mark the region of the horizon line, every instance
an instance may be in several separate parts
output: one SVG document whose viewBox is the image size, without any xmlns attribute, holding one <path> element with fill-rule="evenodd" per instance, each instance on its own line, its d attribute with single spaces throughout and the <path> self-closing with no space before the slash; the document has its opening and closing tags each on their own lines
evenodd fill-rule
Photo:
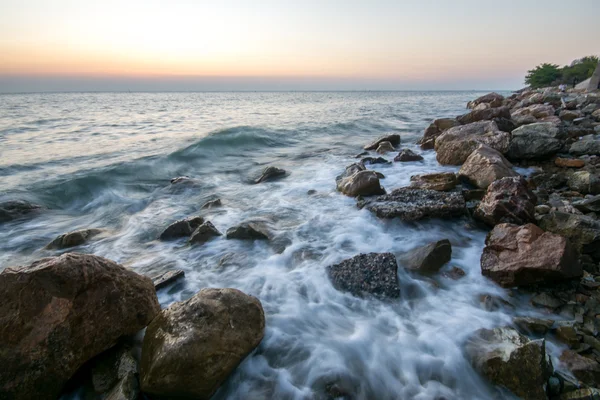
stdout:
<svg viewBox="0 0 600 400">
<path fill-rule="evenodd" d="M 187 91 L 183 90 L 136 90 L 132 91 L 128 90 L 65 90 L 37 91 L 24 91 L 4 92 L 0 90 L 0 95 L 29 94 L 62 94 L 105 93 L 126 93 L 130 94 L 143 93 L 291 93 L 329 93 L 346 92 L 346 93 L 359 92 L 436 92 L 514 92 L 521 89 L 388 89 L 363 89 L 315 90 L 296 90 L 292 89 L 286 90 L 245 90 L 191 90 Z"/>
</svg>

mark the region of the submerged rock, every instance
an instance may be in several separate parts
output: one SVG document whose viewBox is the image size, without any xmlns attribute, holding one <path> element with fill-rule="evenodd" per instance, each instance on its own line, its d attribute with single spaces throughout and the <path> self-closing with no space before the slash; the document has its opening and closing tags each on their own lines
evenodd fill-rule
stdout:
<svg viewBox="0 0 600 400">
<path fill-rule="evenodd" d="M 521 177 L 507 177 L 495 181 L 489 186 L 486 194 L 475 210 L 474 217 L 491 226 L 504 222 L 510 223 L 521 224 L 535 221 L 535 208 L 537 201 L 536 197 L 527 186 L 525 180 Z"/>
<path fill-rule="evenodd" d="M 185 272 L 182 270 L 170 270 L 153 277 L 152 279 L 155 289 L 158 290 L 168 286 L 177 281 L 181 280 L 185 278 Z"/>
<path fill-rule="evenodd" d="M 399 188 L 389 194 L 377 197 L 371 200 L 362 200 L 357 203 L 360 208 L 365 208 L 374 213 L 381 218 L 398 218 L 408 221 L 413 221 L 428 218 L 449 218 L 466 215 L 466 206 L 464 198 L 460 193 L 456 193 L 442 192 L 431 190 L 408 188 Z"/>
<path fill-rule="evenodd" d="M 547 400 L 545 388 L 546 383 L 552 372 L 552 365 L 546 354 L 545 341 L 541 339 L 537 340 L 529 340 L 526 336 L 519 334 L 515 329 L 508 328 L 480 329 L 468 340 L 466 347 L 466 352 L 473 366 L 493 384 L 504 386 L 522 399 L 529 400 Z"/>
<path fill-rule="evenodd" d="M 68 379 L 88 360 L 115 345 L 120 337 L 134 334 L 147 325 L 159 312 L 160 308 L 152 281 L 109 260 L 97 256 L 72 253 L 67 253 L 57 257 L 45 258 L 25 267 L 7 268 L 0 275 L 0 293 L 2 300 L 0 307 L 0 363 L 11 368 L 0 368 L 0 398 L 18 399 L 56 399 Z"/>
<path fill-rule="evenodd" d="M 256 184 L 268 181 L 271 181 L 283 178 L 287 173 L 284 169 L 281 169 L 273 166 L 269 166 L 264 169 L 260 177 L 258 177 L 255 181 Z"/>
<path fill-rule="evenodd" d="M 567 239 L 559 235 L 544 231 L 533 224 L 521 226 L 504 223 L 495 226 L 486 238 L 486 246 L 481 257 L 481 265 L 482 275 L 487 276 L 503 287 L 521 286 L 542 283 L 551 283 L 580 277 L 583 273 L 575 250 Z"/>
<path fill-rule="evenodd" d="M 270 236 L 270 233 L 264 224 L 257 222 L 246 222 L 236 226 L 228 229 L 226 233 L 226 239 L 252 240 L 269 240 Z"/>
<path fill-rule="evenodd" d="M 6 201 L 0 203 L 0 223 L 14 220 L 30 216 L 38 212 L 42 211 L 44 207 L 40 205 L 32 203 L 28 201 L 22 200 L 14 200 L 12 201 Z"/>
<path fill-rule="evenodd" d="M 381 154 L 385 154 L 389 152 L 391 152 L 395 150 L 394 146 L 388 141 L 384 141 L 380 143 L 376 150 L 377 153 Z"/>
<path fill-rule="evenodd" d="M 199 216 L 191 217 L 176 221 L 168 226 L 161 234 L 159 237 L 160 240 L 171 240 L 183 237 L 189 237 L 198 227 L 204 223 L 204 218 Z"/>
<path fill-rule="evenodd" d="M 390 135 L 385 135 L 380 137 L 368 145 L 367 145 L 363 148 L 366 150 L 376 150 L 382 142 L 388 142 L 393 146 L 397 146 L 401 143 L 401 139 L 399 134 L 388 134 Z"/>
<path fill-rule="evenodd" d="M 512 137 L 507 154 L 507 158 L 515 160 L 521 160 L 525 159 L 538 160 L 546 159 L 557 153 L 562 147 L 563 143 L 560 137 L 558 127 L 551 123 L 545 122 L 541 123 L 535 123 L 519 127 L 512 132 Z"/>
<path fill-rule="evenodd" d="M 195 231 L 191 235 L 189 241 L 190 244 L 203 244 L 215 237 L 223 235 L 218 231 L 210 221 L 205 221 L 202 225 L 198 226 Z"/>
<path fill-rule="evenodd" d="M 222 206 L 222 202 L 221 199 L 215 199 L 213 200 L 208 201 L 200 208 L 203 209 L 209 209 L 216 208 Z"/>
<path fill-rule="evenodd" d="M 450 128 L 460 125 L 460 123 L 454 118 L 441 118 L 433 121 L 425 131 L 423 137 L 417 142 L 423 150 L 433 149 L 435 145 L 436 138 L 440 136 L 443 132 Z"/>
<path fill-rule="evenodd" d="M 60 235 L 45 247 L 47 249 L 63 249 L 78 246 L 84 244 L 90 240 L 94 237 L 104 232 L 102 229 L 89 228 L 91 229 L 83 229 L 70 232 Z"/>
<path fill-rule="evenodd" d="M 554 320 L 548 319 L 544 319 L 532 317 L 514 317 L 513 322 L 517 328 L 526 334 L 540 335 L 543 336 L 551 329 L 554 324 Z"/>
<path fill-rule="evenodd" d="M 360 163 L 363 167 L 364 166 L 368 164 L 391 164 L 391 162 L 381 157 L 365 157 L 361 159 Z"/>
<path fill-rule="evenodd" d="M 160 313 L 148 326 L 143 342 L 140 370 L 140 378 L 142 390 L 152 397 L 167 398 L 180 398 L 209 399 L 235 369 L 259 344 L 264 336 L 265 324 L 264 312 L 260 301 L 235 289 L 211 289 L 202 290 L 187 301 L 175 303 Z"/>
<path fill-rule="evenodd" d="M 414 249 L 400 257 L 399 262 L 404 268 L 418 272 L 422 274 L 433 274 L 438 272 L 443 265 L 450 261 L 452 252 L 450 241 L 446 239 L 431 243 L 424 246 Z"/>
<path fill-rule="evenodd" d="M 459 178 L 466 180 L 477 187 L 485 189 L 493 182 L 501 178 L 519 176 L 519 174 L 512 169 L 512 165 L 498 151 L 483 145 L 471 153 L 462 166 L 458 173 Z"/>
<path fill-rule="evenodd" d="M 454 189 L 458 183 L 457 177 L 454 173 L 450 172 L 443 172 L 439 173 L 432 173 L 428 174 L 416 175 L 410 177 L 411 187 L 416 188 L 440 191 L 448 191 Z"/>
<path fill-rule="evenodd" d="M 400 288 L 398 283 L 397 270 L 398 266 L 394 255 L 390 253 L 371 253 L 367 254 L 361 254 L 337 264 L 328 267 L 327 270 L 329 277 L 334 287 L 340 291 L 349 292 L 354 295 L 360 297 L 367 295 L 371 295 L 381 298 L 396 298 L 400 296 Z"/>
<path fill-rule="evenodd" d="M 408 149 L 402 149 L 394 159 L 394 161 L 401 162 L 420 161 L 424 160 L 422 156 L 413 152 L 412 150 Z"/>
</svg>

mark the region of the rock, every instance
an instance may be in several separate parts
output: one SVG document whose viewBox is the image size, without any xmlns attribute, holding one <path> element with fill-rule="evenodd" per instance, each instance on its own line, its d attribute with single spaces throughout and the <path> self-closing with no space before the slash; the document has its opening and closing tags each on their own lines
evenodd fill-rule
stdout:
<svg viewBox="0 0 600 400">
<path fill-rule="evenodd" d="M 198 227 L 204 223 L 204 218 L 199 216 L 194 216 L 185 219 L 179 220 L 171 224 L 163 231 L 159 237 L 160 240 L 171 240 L 183 237 L 189 237 Z"/>
<path fill-rule="evenodd" d="M 600 194 L 600 175 L 593 174 L 588 171 L 578 171 L 574 172 L 568 180 L 568 186 L 573 190 L 580 193 L 585 194 L 594 194 L 592 195 Z"/>
<path fill-rule="evenodd" d="M 518 127 L 517 126 L 511 119 L 501 118 L 495 118 L 494 121 L 497 125 L 499 130 L 505 132 L 511 132 Z"/>
<path fill-rule="evenodd" d="M 364 166 L 370 164 L 391 164 L 391 162 L 381 157 L 366 157 L 361 159 L 360 163 Z"/>
<path fill-rule="evenodd" d="M 440 173 L 434 173 L 419 175 L 415 175 L 410 177 L 411 185 L 412 188 L 416 188 L 440 191 L 448 191 L 454 189 L 458 183 L 457 178 L 455 174 L 451 172 L 442 172 Z"/>
<path fill-rule="evenodd" d="M 336 183 L 339 183 L 343 179 L 351 176 L 358 172 L 367 170 L 366 169 L 366 167 L 361 163 L 354 163 L 346 167 L 344 172 L 336 177 Z"/>
<path fill-rule="evenodd" d="M 552 373 L 552 366 L 546 354 L 545 343 L 544 339 L 530 340 L 511 328 L 496 328 L 492 329 L 480 329 L 467 341 L 466 352 L 473 366 L 493 384 L 504 386 L 522 399 L 533 400 L 547 400 L 545 389 L 546 382 Z"/>
<path fill-rule="evenodd" d="M 566 168 L 580 168 L 584 166 L 585 166 L 585 162 L 583 160 L 579 159 L 555 158 L 555 165 L 559 167 Z"/>
<path fill-rule="evenodd" d="M 600 155 L 600 135 L 595 134 L 585 136 L 580 140 L 572 144 L 569 150 L 570 153 L 577 156 L 586 155 Z"/>
<path fill-rule="evenodd" d="M 407 188 L 398 188 L 389 194 L 381 196 L 371 200 L 362 200 L 357 203 L 360 208 L 366 208 L 381 218 L 399 218 L 406 221 L 413 221 L 428 218 L 449 218 L 466 215 L 466 206 L 463 196 L 459 193 L 454 193 L 442 192 L 431 190 Z"/>
<path fill-rule="evenodd" d="M 422 274 L 433 274 L 438 272 L 443 265 L 450 261 L 452 252 L 450 241 L 446 239 L 431 243 L 424 246 L 416 248 L 405 254 L 399 259 L 400 263 L 404 268 L 418 272 Z"/>
<path fill-rule="evenodd" d="M 535 104 L 533 105 L 517 109 L 511 112 L 511 119 L 515 121 L 519 125 L 524 125 L 538 122 L 538 119 L 554 116 L 555 110 L 552 105 Z"/>
<path fill-rule="evenodd" d="M 92 228 L 88 229 L 83 229 L 70 232 L 60 235 L 45 247 L 47 249 L 63 249 L 78 246 L 84 244 L 94 237 L 102 233 L 104 231 L 101 229 L 97 229 Z"/>
<path fill-rule="evenodd" d="M 260 177 L 258 177 L 255 181 L 256 184 L 264 182 L 271 181 L 283 178 L 287 173 L 285 170 L 273 166 L 269 166 L 264 169 Z"/>
<path fill-rule="evenodd" d="M 583 389 L 579 389 L 561 394 L 558 400 L 596 400 L 600 399 L 600 390 L 592 388 L 587 388 Z"/>
<path fill-rule="evenodd" d="M 583 115 L 580 111 L 574 110 L 563 110 L 559 113 L 559 117 L 561 120 L 568 121 L 572 121 L 577 118 L 579 118 Z"/>
<path fill-rule="evenodd" d="M 462 166 L 458 173 L 459 178 L 466 180 L 477 187 L 485 189 L 493 182 L 504 177 L 514 177 L 520 175 L 512 169 L 512 166 L 498 151 L 483 145 L 471 153 Z"/>
<path fill-rule="evenodd" d="M 591 113 L 591 116 L 595 118 L 595 119 L 597 119 L 595 120 L 600 122 L 600 108 L 597 109 Z"/>
<path fill-rule="evenodd" d="M 386 192 L 380 184 L 379 177 L 375 171 L 364 170 L 364 167 L 359 166 L 356 164 L 352 164 L 351 166 L 347 167 L 345 172 L 336 178 L 337 184 L 337 190 L 344 194 L 352 197 L 361 196 L 368 196 L 384 194 Z"/>
<path fill-rule="evenodd" d="M 503 223 L 495 226 L 491 232 L 487 235 L 481 261 L 482 275 L 490 278 L 503 287 L 521 286 L 539 283 L 544 284 L 571 279 L 582 276 L 582 270 L 575 250 L 566 238 L 543 230 L 533 224 L 521 226 Z"/>
<path fill-rule="evenodd" d="M 582 356 L 573 351 L 565 350 L 560 357 L 560 362 L 566 366 L 576 378 L 585 384 L 593 386 L 597 386 L 600 381 L 600 365 L 595 361 Z"/>
<path fill-rule="evenodd" d="M 361 254 L 331 266 L 327 268 L 328 275 L 334 287 L 338 290 L 351 293 L 356 296 L 361 297 L 368 295 L 372 295 L 379 298 L 396 298 L 400 296 L 400 288 L 398 283 L 396 258 L 390 253 L 370 253 L 368 254 Z"/>
<path fill-rule="evenodd" d="M 476 107 L 481 104 L 489 104 L 490 107 L 499 107 L 503 104 L 504 98 L 503 96 L 495 92 L 491 92 L 472 101 L 468 102 L 467 108 L 472 109 Z"/>
<path fill-rule="evenodd" d="M 422 156 L 413 152 L 412 150 L 408 149 L 402 149 L 394 159 L 394 161 L 399 162 L 421 161 L 424 160 Z"/>
<path fill-rule="evenodd" d="M 388 142 L 393 146 L 397 146 L 400 144 L 401 140 L 400 135 L 396 134 L 391 134 L 383 136 L 382 136 L 363 148 L 366 150 L 376 150 L 382 142 Z"/>
<path fill-rule="evenodd" d="M 448 129 L 437 138 L 435 143 L 436 157 L 441 164 L 448 165 L 461 165 L 468 157 L 480 144 L 484 144 L 504 154 L 508 149 L 510 141 L 510 133 L 499 131 L 495 122 L 491 121 L 481 121 Z"/>
<path fill-rule="evenodd" d="M 0 368 L 0 398 L 15 399 L 56 399 L 65 383 L 85 362 L 115 345 L 120 337 L 134 334 L 147 325 L 160 310 L 152 281 L 109 260 L 97 256 L 72 253 L 67 253 L 58 257 L 44 258 L 26 267 L 6 268 L 0 275 L 0 363 L 11 368 Z"/>
<path fill-rule="evenodd" d="M 209 209 L 216 208 L 222 206 L 222 202 L 221 199 L 215 199 L 213 200 L 208 201 L 200 208 L 203 209 Z"/>
<path fill-rule="evenodd" d="M 442 276 L 453 280 L 457 280 L 462 278 L 466 275 L 465 271 L 460 268 L 453 266 L 450 270 L 442 273 Z"/>
<path fill-rule="evenodd" d="M 486 194 L 478 206 L 475 212 L 474 217 L 491 226 L 504 222 L 510 223 L 521 224 L 535 221 L 535 207 L 537 200 L 536 196 L 529 189 L 525 181 L 522 177 L 507 177 L 494 181 L 488 188 Z"/>
<path fill-rule="evenodd" d="M 555 331 L 555 334 L 558 339 L 571 347 L 575 347 L 579 345 L 579 339 L 575 328 L 572 323 L 570 324 L 563 324 L 558 326 Z"/>
<path fill-rule="evenodd" d="M 494 107 L 480 110 L 476 109 L 466 114 L 457 117 L 458 122 L 463 125 L 475 122 L 487 120 L 493 120 L 497 118 L 505 119 L 509 120 L 511 117 L 510 111 L 508 107 Z"/>
<path fill-rule="evenodd" d="M 446 130 L 456 126 L 459 126 L 460 124 L 456 119 L 452 118 L 443 118 L 434 120 L 432 124 L 426 129 L 422 138 L 417 142 L 423 150 L 433 149 L 434 147 L 436 138 L 442 134 Z"/>
<path fill-rule="evenodd" d="M 140 379 L 142 391 L 152 397 L 167 398 L 180 398 L 209 399 L 235 369 L 259 344 L 264 336 L 265 324 L 264 312 L 260 301 L 235 289 L 211 289 L 202 290 L 186 301 L 173 304 L 158 315 L 148 326 L 143 342 L 140 370 Z"/>
<path fill-rule="evenodd" d="M 152 279 L 155 289 L 155 290 L 159 290 L 170 285 L 175 282 L 184 279 L 186 273 L 182 270 L 170 270 L 153 277 Z"/>
<path fill-rule="evenodd" d="M 558 308 L 565 304 L 560 300 L 545 292 L 541 293 L 537 294 L 531 298 L 531 304 L 535 307 L 541 307 L 549 309 L 553 311 Z"/>
<path fill-rule="evenodd" d="M 534 208 L 536 214 L 538 214 L 542 215 L 547 214 L 551 211 L 551 207 L 547 205 L 539 205 Z"/>
<path fill-rule="evenodd" d="M 593 258 L 600 259 L 600 222 L 586 216 L 560 212 L 553 212 L 542 216 L 538 221 L 538 225 L 544 230 L 558 234 L 568 238 L 578 251 L 583 254 L 590 254 Z"/>
<path fill-rule="evenodd" d="M 271 235 L 264 224 L 257 222 L 245 222 L 239 225 L 228 229 L 226 233 L 226 239 L 252 240 L 269 240 Z"/>
<path fill-rule="evenodd" d="M 132 353 L 131 346 L 124 344 L 120 344 L 108 350 L 92 360 L 91 372 L 93 385 L 95 393 L 105 393 L 118 384 L 119 381 L 125 378 L 129 375 L 135 376 L 138 372 L 138 364 Z"/>
<path fill-rule="evenodd" d="M 509 159 L 518 160 L 541 160 L 546 159 L 557 153 L 562 147 L 562 142 L 559 137 L 559 129 L 551 123 L 544 122 L 521 126 L 512 132 L 512 137 L 508 151 L 506 154 Z"/>
<path fill-rule="evenodd" d="M 380 143 L 376 150 L 377 153 L 381 154 L 385 154 L 389 152 L 391 152 L 395 150 L 394 146 L 388 141 L 385 141 Z"/>
<path fill-rule="evenodd" d="M 600 212 L 600 195 L 596 195 L 579 201 L 574 201 L 572 204 L 574 207 L 584 213 L 596 212 Z"/>
<path fill-rule="evenodd" d="M 205 221 L 202 225 L 198 226 L 195 231 L 191 235 L 189 241 L 190 244 L 203 244 L 210 240 L 211 238 L 223 235 L 214 227 L 214 225 L 209 221 Z"/>
<path fill-rule="evenodd" d="M 28 216 L 30 216 L 43 210 L 45 207 L 23 200 L 14 200 L 12 201 L 6 201 L 0 203 L 0 223 L 6 222 L 22 218 Z"/>
<path fill-rule="evenodd" d="M 139 397 L 139 383 L 136 375 L 132 374 L 128 374 L 116 384 L 110 392 L 108 392 L 104 398 L 104 400 L 137 400 Z"/>
<path fill-rule="evenodd" d="M 199 181 L 195 179 L 191 178 L 187 176 L 179 176 L 181 177 L 176 177 L 171 179 L 170 181 L 171 185 L 198 185 Z"/>
<path fill-rule="evenodd" d="M 554 324 L 554 321 L 550 319 L 545 319 L 530 317 L 514 317 L 513 322 L 523 333 L 543 336 L 551 329 Z"/>
</svg>

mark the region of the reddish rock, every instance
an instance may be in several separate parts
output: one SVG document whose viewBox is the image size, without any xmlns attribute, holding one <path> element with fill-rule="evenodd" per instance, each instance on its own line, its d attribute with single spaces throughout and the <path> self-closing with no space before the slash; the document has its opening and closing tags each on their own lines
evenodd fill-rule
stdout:
<svg viewBox="0 0 600 400">
<path fill-rule="evenodd" d="M 568 168 L 579 168 L 583 167 L 585 164 L 584 160 L 578 159 L 556 158 L 555 161 L 555 165 L 559 167 Z"/>
<path fill-rule="evenodd" d="M 481 257 L 481 263 L 482 275 L 487 276 L 504 287 L 522 286 L 537 283 L 547 283 L 574 278 L 582 275 L 582 270 L 579 264 L 575 249 L 566 238 L 543 230 L 532 224 L 521 226 L 504 223 L 495 226 L 486 239 L 486 246 Z"/>
<path fill-rule="evenodd" d="M 507 177 L 494 181 L 488 188 L 486 194 L 475 211 L 474 217 L 491 226 L 504 222 L 508 223 L 523 224 L 534 221 L 535 207 L 537 199 L 534 193 L 528 188 L 525 180 L 521 177 Z"/>
<path fill-rule="evenodd" d="M 486 189 L 491 183 L 501 178 L 519 176 L 519 174 L 512 169 L 512 164 L 505 159 L 499 152 L 491 148 L 483 145 L 471 153 L 459 171 L 459 178 L 467 180 L 472 184 L 480 188 Z"/>
</svg>

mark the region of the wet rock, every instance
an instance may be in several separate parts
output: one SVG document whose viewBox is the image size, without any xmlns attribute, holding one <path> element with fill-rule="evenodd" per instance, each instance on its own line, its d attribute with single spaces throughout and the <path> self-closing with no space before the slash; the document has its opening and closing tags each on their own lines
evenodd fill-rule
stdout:
<svg viewBox="0 0 600 400">
<path fill-rule="evenodd" d="M 512 136 L 506 157 L 513 160 L 541 160 L 549 158 L 558 152 L 562 147 L 563 143 L 560 137 L 560 131 L 553 123 L 544 122 L 521 126 L 512 132 Z"/>
<path fill-rule="evenodd" d="M 510 134 L 499 130 L 495 122 L 491 121 L 481 121 L 448 129 L 437 138 L 435 143 L 436 157 L 438 162 L 445 165 L 461 165 L 475 149 L 481 144 L 486 145 L 504 154 L 508 149 L 510 141 Z"/>
<path fill-rule="evenodd" d="M 400 288 L 398 283 L 396 258 L 390 253 L 371 253 L 367 254 L 361 254 L 337 264 L 328 267 L 327 270 L 329 277 L 334 287 L 338 290 L 351 293 L 356 296 L 361 297 L 368 295 L 372 295 L 379 298 L 396 298 L 400 296 Z"/>
<path fill-rule="evenodd" d="M 454 280 L 458 280 L 462 278 L 466 275 L 465 271 L 459 267 L 453 266 L 450 270 L 442 272 L 442 276 Z"/>
<path fill-rule="evenodd" d="M 402 149 L 394 159 L 394 161 L 399 162 L 401 162 L 422 161 L 423 157 L 420 155 L 413 152 L 412 150 L 408 149 Z"/>
<path fill-rule="evenodd" d="M 385 141 L 380 143 L 376 150 L 377 153 L 381 154 L 385 154 L 389 152 L 391 152 L 395 150 L 394 146 L 388 141 Z"/>
<path fill-rule="evenodd" d="M 181 176 L 179 177 L 171 178 L 170 183 L 173 185 L 195 185 L 199 183 L 198 181 L 194 179 L 187 176 Z"/>
<path fill-rule="evenodd" d="M 256 184 L 264 182 L 277 180 L 282 178 L 288 173 L 284 170 L 273 166 L 269 166 L 264 169 L 260 177 L 258 177 L 255 181 Z"/>
<path fill-rule="evenodd" d="M 583 389 L 578 389 L 561 394 L 558 400 L 600 400 L 600 390 L 592 388 L 585 388 Z"/>
<path fill-rule="evenodd" d="M 366 150 L 376 150 L 382 142 L 388 142 L 393 146 L 397 146 L 400 144 L 401 140 L 400 135 L 396 134 L 388 134 L 390 135 L 386 135 L 382 136 L 363 148 Z"/>
<path fill-rule="evenodd" d="M 589 171 L 575 171 L 568 180 L 568 186 L 573 190 L 583 194 L 600 194 L 600 175 L 590 173 Z"/>
<path fill-rule="evenodd" d="M 466 352 L 473 366 L 493 384 L 504 386 L 521 398 L 532 400 L 547 400 L 545 389 L 546 382 L 552 373 L 552 366 L 546 354 L 545 343 L 544 339 L 530 340 L 511 328 L 496 328 L 491 330 L 487 329 L 480 329 L 468 340 L 466 347 Z"/>
<path fill-rule="evenodd" d="M 468 102 L 467 108 L 472 109 L 476 107 L 481 104 L 487 104 L 491 107 L 499 107 L 503 104 L 504 98 L 503 96 L 495 92 L 491 92 L 474 100 Z"/>
<path fill-rule="evenodd" d="M 596 135 L 589 135 L 585 136 L 580 140 L 572 144 L 569 150 L 570 153 L 577 156 L 586 155 L 600 155 L 600 135 L 594 134 Z"/>
<path fill-rule="evenodd" d="M 579 159 L 557 158 L 555 160 L 555 165 L 559 167 L 566 168 L 580 168 L 584 166 L 585 166 L 585 162 L 583 160 Z"/>
<path fill-rule="evenodd" d="M 352 197 L 361 196 L 368 196 L 384 194 L 385 190 L 380 183 L 378 174 L 374 171 L 364 170 L 359 170 L 351 175 L 345 176 L 348 172 L 348 168 L 345 173 L 338 178 L 337 183 L 337 190 L 344 194 Z"/>
<path fill-rule="evenodd" d="M 33 215 L 43 210 L 44 208 L 43 206 L 36 204 L 23 200 L 15 200 L 11 201 L 0 202 L 0 223 L 6 222 L 22 218 Z"/>
<path fill-rule="evenodd" d="M 596 361 L 582 356 L 570 350 L 565 350 L 560 357 L 560 362 L 566 366 L 576 378 L 587 385 L 596 386 L 600 383 L 600 366 Z"/>
<path fill-rule="evenodd" d="M 67 253 L 57 257 L 45 258 L 25 267 L 7 268 L 0 275 L 0 356 L 2 365 L 11 367 L 0 369 L 0 398 L 19 399 L 36 399 L 57 398 L 64 384 L 85 362 L 113 346 L 121 336 L 134 334 L 147 325 L 160 310 L 152 281 L 109 260 L 97 256 L 72 253 Z"/>
<path fill-rule="evenodd" d="M 361 159 L 360 163 L 364 166 L 370 164 L 391 164 L 391 162 L 381 157 L 366 157 Z"/>
<path fill-rule="evenodd" d="M 200 208 L 203 209 L 210 209 L 220 207 L 222 206 L 222 202 L 221 199 L 215 199 L 213 200 L 208 201 Z"/>
<path fill-rule="evenodd" d="M 138 372 L 138 364 L 132 353 L 132 349 L 129 345 L 123 344 L 119 344 L 96 357 L 92 362 L 91 371 L 93 388 L 96 393 L 106 393 L 117 384 L 120 380 L 124 379 L 129 375 L 135 376 Z"/>
<path fill-rule="evenodd" d="M 401 256 L 399 260 L 401 266 L 408 270 L 412 270 L 425 275 L 437 273 L 446 263 L 450 261 L 452 252 L 450 241 L 446 239 L 430 243 L 424 246 L 416 248 Z"/>
<path fill-rule="evenodd" d="M 93 238 L 97 236 L 104 231 L 101 229 L 89 228 L 91 229 L 83 229 L 70 232 L 60 235 L 45 247 L 47 249 L 63 249 L 78 246 L 86 243 Z"/>
<path fill-rule="evenodd" d="M 600 195 L 596 195 L 579 201 L 575 201 L 572 203 L 574 207 L 584 213 L 596 212 L 600 212 Z"/>
<path fill-rule="evenodd" d="M 104 400 L 138 400 L 139 396 L 139 384 L 138 379 L 136 375 L 129 373 L 122 379 L 108 392 L 104 398 Z"/>
<path fill-rule="evenodd" d="M 486 238 L 486 246 L 481 257 L 481 274 L 488 277 L 504 287 L 522 286 L 538 283 L 549 283 L 579 277 L 583 274 L 575 250 L 565 237 L 544 231 L 533 224 L 521 226 L 504 223 L 495 226 Z"/>
<path fill-rule="evenodd" d="M 489 120 L 493 120 L 497 118 L 505 119 L 509 120 L 511 117 L 510 111 L 508 107 L 501 106 L 499 107 L 494 107 L 483 109 L 478 110 L 476 109 L 466 114 L 457 117 L 458 122 L 463 125 L 475 122 Z"/>
<path fill-rule="evenodd" d="M 494 181 L 488 188 L 486 194 L 476 209 L 474 216 L 478 219 L 491 226 L 504 222 L 519 224 L 523 224 L 534 221 L 535 207 L 537 200 L 536 196 L 529 189 L 525 181 L 522 177 L 507 177 Z"/>
<path fill-rule="evenodd" d="M 215 237 L 222 235 L 214 226 L 210 221 L 205 221 L 202 225 L 198 226 L 191 235 L 189 241 L 190 244 L 203 244 Z"/>
<path fill-rule="evenodd" d="M 479 295 L 479 300 L 483 308 L 487 311 L 491 312 L 496 311 L 502 309 L 508 309 L 514 312 L 515 306 L 509 302 L 498 296 L 491 295 L 487 294 Z"/>
<path fill-rule="evenodd" d="M 219 387 L 235 369 L 259 344 L 264 336 L 265 324 L 264 312 L 260 301 L 235 289 L 211 289 L 202 290 L 187 301 L 176 303 L 161 312 L 148 326 L 143 342 L 140 369 L 140 379 L 142 391 L 152 397 L 209 399 Z"/>
<path fill-rule="evenodd" d="M 460 125 L 460 124 L 456 119 L 452 118 L 441 118 L 433 121 L 425 131 L 423 137 L 417 142 L 423 150 L 433 149 L 434 147 L 436 138 L 440 136 L 444 131 L 453 127 Z"/>
<path fill-rule="evenodd" d="M 252 240 L 269 240 L 271 235 L 265 225 L 259 222 L 245 222 L 239 225 L 228 229 L 226 233 L 226 239 Z"/>
<path fill-rule="evenodd" d="M 579 343 L 579 339 L 575 328 L 571 322 L 567 324 L 560 324 L 555 330 L 555 334 L 558 339 L 571 347 L 576 347 Z"/>
<path fill-rule="evenodd" d="M 545 319 L 530 317 L 514 317 L 513 322 L 517 328 L 526 334 L 530 334 L 544 336 L 551 328 L 554 324 L 554 321 L 550 319 Z"/>
<path fill-rule="evenodd" d="M 365 208 L 374 213 L 381 218 L 399 218 L 406 221 L 413 221 L 428 218 L 451 218 L 464 215 L 466 214 L 466 206 L 463 196 L 459 193 L 442 192 L 431 190 L 407 188 L 399 188 L 389 194 L 368 200 L 362 200 L 357 203 L 360 208 Z"/>
<path fill-rule="evenodd" d="M 198 227 L 204 223 L 204 218 L 199 216 L 194 216 L 180 220 L 179 220 L 171 224 L 163 231 L 159 237 L 160 240 L 171 240 L 183 237 L 189 237 Z"/>
<path fill-rule="evenodd" d="M 451 172 L 442 172 L 440 173 L 432 173 L 428 174 L 416 175 L 410 177 L 411 185 L 412 188 L 416 188 L 423 189 L 441 191 L 447 191 L 451 190 L 455 188 L 458 182 L 457 178 L 455 174 Z"/>
<path fill-rule="evenodd" d="M 485 189 L 494 181 L 505 177 L 512 177 L 520 175 L 512 169 L 512 165 L 497 151 L 491 148 L 482 145 L 470 154 L 461 168 L 458 173 L 459 178 L 466 180 L 477 187 Z"/>
<path fill-rule="evenodd" d="M 531 304 L 536 307 L 540 307 L 549 309 L 554 310 L 564 305 L 564 302 L 557 298 L 546 292 L 542 292 L 537 294 L 531 298 Z"/>
<path fill-rule="evenodd" d="M 155 289 L 155 290 L 159 290 L 168 286 L 176 282 L 185 278 L 185 272 L 182 270 L 171 270 L 162 273 L 153 277 L 152 279 Z"/>
</svg>

